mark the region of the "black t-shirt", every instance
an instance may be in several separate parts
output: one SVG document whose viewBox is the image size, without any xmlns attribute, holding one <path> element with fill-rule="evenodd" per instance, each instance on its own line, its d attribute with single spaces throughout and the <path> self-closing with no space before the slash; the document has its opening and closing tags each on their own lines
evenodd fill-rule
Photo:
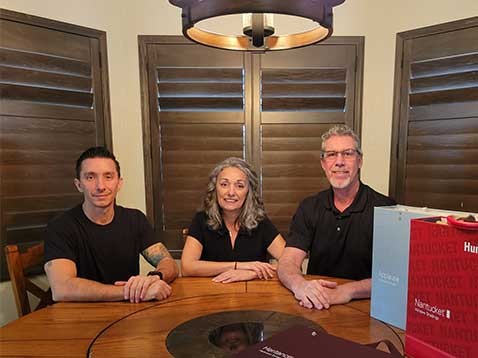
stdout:
<svg viewBox="0 0 478 358">
<path fill-rule="evenodd" d="M 48 225 L 45 243 L 45 261 L 61 258 L 70 259 L 76 263 L 77 277 L 88 279 L 107 284 L 111 284 L 119 280 L 126 280 L 133 275 L 139 275 L 139 254 L 145 249 L 157 242 L 154 237 L 152 228 L 144 214 L 138 210 L 115 206 L 113 221 L 106 225 L 99 225 L 89 220 L 83 212 L 81 205 L 73 208 L 51 221 Z"/>
<path fill-rule="evenodd" d="M 229 234 L 224 222 L 218 230 L 211 229 L 207 224 L 207 216 L 205 212 L 197 212 L 189 228 L 189 235 L 198 240 L 203 246 L 202 254 L 200 259 L 206 261 L 221 261 L 225 262 L 236 261 L 260 261 L 267 262 L 267 249 L 279 233 L 270 220 L 266 217 L 259 223 L 257 227 L 249 231 L 246 229 L 241 228 L 238 233 L 233 250 Z"/>
<path fill-rule="evenodd" d="M 394 200 L 375 191 L 368 186 L 361 183 L 356 197 L 351 205 L 342 213 L 335 208 L 334 204 L 333 189 L 329 189 L 307 198 L 301 202 L 292 220 L 286 246 L 298 248 L 309 253 L 308 274 L 323 275 L 358 280 L 371 277 L 373 230 L 373 219 L 374 207 L 396 205 Z"/>
</svg>

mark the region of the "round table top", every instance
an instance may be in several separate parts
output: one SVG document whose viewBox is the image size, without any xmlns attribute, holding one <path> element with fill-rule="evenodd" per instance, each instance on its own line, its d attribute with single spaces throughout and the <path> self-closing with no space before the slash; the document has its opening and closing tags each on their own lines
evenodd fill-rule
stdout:
<svg viewBox="0 0 478 358">
<path fill-rule="evenodd" d="M 299 306 L 293 295 L 276 280 L 240 282 L 231 284 L 213 283 L 210 278 L 178 278 L 173 284 L 173 294 L 167 300 L 134 304 L 126 302 L 76 303 L 59 303 L 33 313 L 0 328 L 1 356 L 66 356 L 119 357 L 146 356 L 165 357 L 172 356 L 166 348 L 166 338 L 175 327 L 192 319 L 214 313 L 244 310 L 274 311 L 305 318 L 316 323 L 329 333 L 362 344 L 388 339 L 403 353 L 403 332 L 369 316 L 369 300 L 354 301 L 348 304 L 333 306 L 327 310 L 311 310 Z M 187 336 L 184 344 L 188 343 Z"/>
</svg>

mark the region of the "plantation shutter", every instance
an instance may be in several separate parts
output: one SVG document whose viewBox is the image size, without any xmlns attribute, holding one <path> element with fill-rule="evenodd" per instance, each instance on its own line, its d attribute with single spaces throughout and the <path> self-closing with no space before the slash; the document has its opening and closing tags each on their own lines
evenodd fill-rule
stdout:
<svg viewBox="0 0 478 358">
<path fill-rule="evenodd" d="M 147 103 L 143 108 L 144 141 L 146 172 L 147 203 L 148 213 L 155 224 L 155 232 L 177 258 L 183 247 L 181 228 L 188 227 L 195 212 L 201 205 L 208 181 L 208 174 L 217 163 L 230 156 L 245 158 L 252 164 L 259 176 L 267 213 L 282 233 L 286 234 L 290 220 L 300 200 L 307 195 L 324 189 L 327 185 L 320 166 L 320 135 L 334 123 L 347 123 L 360 132 L 362 63 L 363 59 L 363 38 L 353 37 L 329 39 L 320 45 L 275 53 L 257 54 L 218 50 L 191 43 L 181 37 L 163 36 L 141 36 L 140 43 L 142 87 Z"/>
<path fill-rule="evenodd" d="M 81 198 L 73 184 L 75 162 L 79 154 L 89 146 L 110 144 L 109 116 L 107 108 L 105 68 L 100 67 L 100 51 L 105 51 L 105 33 L 8 11 L 2 9 L 0 23 L 2 34 L 0 41 L 0 142 L 1 152 L 0 156 L 1 228 L 2 277 L 6 276 L 6 267 L 3 255 L 3 247 L 7 244 L 27 245 L 43 240 L 48 220 L 65 210 L 81 202 Z"/>
<path fill-rule="evenodd" d="M 394 138 L 396 138 L 396 159 L 392 157 L 392 166 L 391 187 L 399 202 L 409 205 L 469 211 L 478 211 L 478 18 L 469 19 L 399 34 L 403 42 L 400 50 L 403 57 L 403 65 L 401 69 L 399 119 L 394 124 Z"/>
</svg>

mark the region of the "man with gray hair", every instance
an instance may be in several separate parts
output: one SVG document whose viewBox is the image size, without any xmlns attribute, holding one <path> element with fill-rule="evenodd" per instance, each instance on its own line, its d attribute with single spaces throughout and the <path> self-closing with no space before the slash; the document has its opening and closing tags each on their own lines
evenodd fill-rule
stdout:
<svg viewBox="0 0 478 358">
<path fill-rule="evenodd" d="M 361 182 L 359 178 L 363 157 L 358 136 L 347 125 L 336 125 L 322 135 L 321 165 L 330 184 L 331 188 L 302 200 L 292 220 L 286 247 L 279 261 L 278 276 L 282 283 L 293 292 L 300 305 L 309 308 L 323 309 L 335 304 L 343 304 L 355 299 L 370 297 L 371 285 L 373 218 L 374 207 L 394 205 L 394 200 L 379 193 Z M 308 274 L 321 275 L 355 280 L 341 285 L 327 280 L 305 280 L 301 272 L 301 265 L 309 252 Z"/>
</svg>

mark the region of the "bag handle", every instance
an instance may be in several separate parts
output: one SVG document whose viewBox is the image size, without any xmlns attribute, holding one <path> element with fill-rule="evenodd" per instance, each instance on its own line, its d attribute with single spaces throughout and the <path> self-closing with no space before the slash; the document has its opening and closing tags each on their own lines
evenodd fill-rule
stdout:
<svg viewBox="0 0 478 358">
<path fill-rule="evenodd" d="M 473 230 L 478 230 L 478 222 L 458 220 L 455 216 L 451 215 L 447 217 L 447 220 L 448 224 L 452 226 L 460 229 Z"/>
</svg>

